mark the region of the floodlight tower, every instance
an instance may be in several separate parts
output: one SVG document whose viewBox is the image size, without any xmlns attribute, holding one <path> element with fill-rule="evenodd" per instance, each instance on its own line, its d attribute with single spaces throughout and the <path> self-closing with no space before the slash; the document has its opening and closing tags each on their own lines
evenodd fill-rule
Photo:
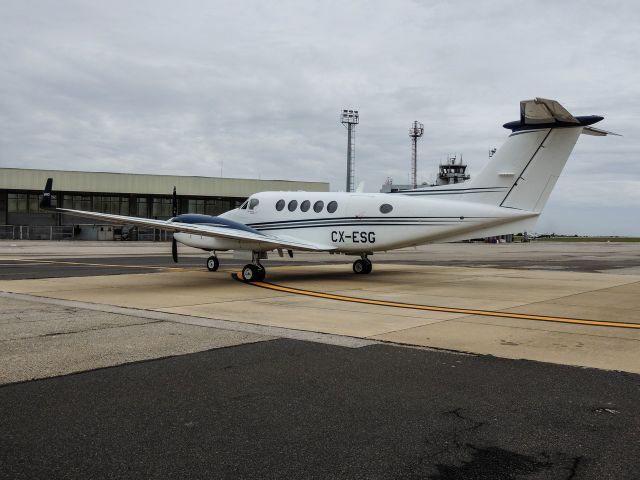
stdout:
<svg viewBox="0 0 640 480">
<path fill-rule="evenodd" d="M 343 109 L 340 118 L 341 122 L 347 129 L 348 134 L 347 139 L 347 167 L 346 190 L 348 192 L 354 191 L 355 163 L 355 125 L 359 123 L 359 114 L 357 110 Z"/>
<path fill-rule="evenodd" d="M 409 131 L 409 135 L 411 139 L 412 145 L 411 172 L 411 179 L 410 181 L 413 189 L 417 189 L 417 140 L 423 135 L 424 131 L 424 125 L 414 120 L 412 128 Z"/>
</svg>

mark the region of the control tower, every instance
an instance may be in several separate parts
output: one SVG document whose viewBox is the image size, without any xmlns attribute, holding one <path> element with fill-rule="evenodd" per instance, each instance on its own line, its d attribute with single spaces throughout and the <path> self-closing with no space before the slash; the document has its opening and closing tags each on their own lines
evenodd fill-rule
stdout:
<svg viewBox="0 0 640 480">
<path fill-rule="evenodd" d="M 436 181 L 436 185 L 444 185 L 460 183 L 470 179 L 470 175 L 466 173 L 467 165 L 463 163 L 462 156 L 461 153 L 459 161 L 455 155 L 453 156 L 448 155 L 447 160 L 444 164 L 439 164 L 439 170 L 438 177 Z"/>
</svg>

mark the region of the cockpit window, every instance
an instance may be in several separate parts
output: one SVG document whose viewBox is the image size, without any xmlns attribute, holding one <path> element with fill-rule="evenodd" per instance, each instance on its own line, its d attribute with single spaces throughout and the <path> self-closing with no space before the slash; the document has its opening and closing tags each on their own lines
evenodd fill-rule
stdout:
<svg viewBox="0 0 640 480">
<path fill-rule="evenodd" d="M 259 203 L 259 201 L 257 198 L 253 198 L 249 200 L 249 207 L 248 205 L 249 210 L 253 210 Z"/>
<path fill-rule="evenodd" d="M 242 209 L 246 209 L 248 205 L 249 201 L 248 200 L 246 201 L 238 208 Z"/>
</svg>

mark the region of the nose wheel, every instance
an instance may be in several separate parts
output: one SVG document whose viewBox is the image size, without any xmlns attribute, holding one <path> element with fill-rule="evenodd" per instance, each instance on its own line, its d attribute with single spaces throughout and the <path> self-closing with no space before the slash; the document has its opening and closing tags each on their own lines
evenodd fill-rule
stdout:
<svg viewBox="0 0 640 480">
<path fill-rule="evenodd" d="M 207 268 L 210 272 L 214 272 L 218 270 L 219 266 L 219 261 L 216 256 L 210 256 L 207 260 L 206 264 Z"/>
<path fill-rule="evenodd" d="M 353 262 L 353 269 L 354 273 L 359 274 L 367 274 L 371 273 L 372 269 L 372 262 L 368 258 L 364 257 Z"/>
</svg>

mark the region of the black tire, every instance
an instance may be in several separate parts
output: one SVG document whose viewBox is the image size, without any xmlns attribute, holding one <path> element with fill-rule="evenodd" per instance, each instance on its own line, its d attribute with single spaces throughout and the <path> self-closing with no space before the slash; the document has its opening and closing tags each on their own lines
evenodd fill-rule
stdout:
<svg viewBox="0 0 640 480">
<path fill-rule="evenodd" d="M 362 273 L 367 274 L 371 273 L 372 269 L 372 263 L 370 260 L 366 259 L 365 262 L 365 269 Z"/>
<path fill-rule="evenodd" d="M 256 281 L 258 276 L 258 269 L 252 264 L 248 264 L 243 267 L 242 272 L 243 281 L 248 282 Z"/>
<path fill-rule="evenodd" d="M 366 269 L 366 263 L 361 259 L 359 259 L 353 262 L 353 269 L 354 273 L 358 274 L 362 274 L 365 273 Z"/>
<path fill-rule="evenodd" d="M 210 256 L 207 260 L 206 264 L 207 268 L 210 272 L 214 272 L 218 270 L 219 266 L 219 261 L 216 256 Z"/>
<path fill-rule="evenodd" d="M 263 266 L 259 266 L 257 276 L 255 280 L 255 281 L 263 282 L 266 276 L 266 270 Z"/>
</svg>

